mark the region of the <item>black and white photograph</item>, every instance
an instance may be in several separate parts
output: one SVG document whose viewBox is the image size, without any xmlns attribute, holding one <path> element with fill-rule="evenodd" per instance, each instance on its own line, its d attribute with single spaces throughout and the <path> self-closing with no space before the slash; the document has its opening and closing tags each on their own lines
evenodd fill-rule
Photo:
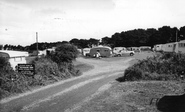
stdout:
<svg viewBox="0 0 185 112">
<path fill-rule="evenodd" d="M 185 0 L 0 0 L 0 112 L 185 112 Z"/>
</svg>

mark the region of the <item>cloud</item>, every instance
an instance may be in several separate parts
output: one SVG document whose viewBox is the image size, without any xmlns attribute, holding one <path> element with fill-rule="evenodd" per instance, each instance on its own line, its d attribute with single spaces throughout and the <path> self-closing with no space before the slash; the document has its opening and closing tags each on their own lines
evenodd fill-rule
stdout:
<svg viewBox="0 0 185 112">
<path fill-rule="evenodd" d="M 99 11 L 104 10 L 104 11 L 113 9 L 115 7 L 115 3 L 114 1 L 116 0 L 1 0 L 4 2 L 17 5 L 20 5 L 33 8 L 41 8 L 48 7 L 52 8 L 57 7 L 59 8 L 60 7 L 67 10 L 97 10 Z"/>
<path fill-rule="evenodd" d="M 63 16 L 66 15 L 66 11 L 63 10 L 58 8 L 42 8 L 44 9 L 40 9 L 32 11 L 31 15 L 37 18 L 37 17 L 42 18 L 48 18 L 46 17 L 53 18 L 58 18 Z"/>
</svg>

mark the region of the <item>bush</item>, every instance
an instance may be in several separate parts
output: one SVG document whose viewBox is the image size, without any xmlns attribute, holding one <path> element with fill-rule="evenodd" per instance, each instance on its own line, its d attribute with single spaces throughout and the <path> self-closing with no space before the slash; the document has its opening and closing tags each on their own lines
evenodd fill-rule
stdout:
<svg viewBox="0 0 185 112">
<path fill-rule="evenodd" d="M 3 98 L 13 94 L 20 93 L 21 93 L 29 89 L 28 83 L 27 82 L 25 76 L 14 71 L 10 65 L 7 58 L 0 57 L 0 66 L 1 64 L 0 71 L 0 88 L 1 98 Z"/>
<path fill-rule="evenodd" d="M 126 81 L 127 80 L 131 81 L 143 79 L 142 78 L 143 71 L 139 68 L 137 67 L 131 67 L 127 69 L 126 68 L 124 75 L 124 80 Z"/>
<path fill-rule="evenodd" d="M 50 83 L 51 83 L 64 79 L 69 78 L 73 76 L 76 76 L 81 75 L 81 72 L 80 72 L 73 67 L 75 66 L 71 63 L 64 62 L 59 64 L 58 64 L 54 62 L 49 58 L 39 58 L 32 62 L 34 65 L 35 63 L 36 74 L 32 83 L 32 86 L 37 85 L 46 85 Z"/>
<path fill-rule="evenodd" d="M 142 60 L 125 70 L 124 76 L 121 78 L 120 79 L 124 80 L 123 81 L 127 80 L 131 81 L 136 80 L 178 80 L 180 77 L 180 75 L 185 75 L 185 56 L 184 54 L 168 53 L 164 53 L 162 54 Z"/>
<path fill-rule="evenodd" d="M 39 58 L 37 59 L 32 62 L 35 66 L 35 69 L 36 73 L 33 81 L 31 85 L 31 86 L 40 85 L 48 85 L 46 84 L 50 83 L 63 79 L 63 75 L 60 72 L 57 64 L 50 59 L 48 58 Z"/>
<path fill-rule="evenodd" d="M 21 74 L 13 70 L 10 65 L 8 61 L 8 59 L 0 57 L 0 88 L 1 98 L 3 98 L 14 94 L 21 93 L 28 90 L 32 87 L 39 86 L 41 86 L 56 82 L 57 81 L 75 76 L 81 75 L 81 73 L 80 71 L 75 69 L 73 64 L 71 63 L 66 62 L 62 62 L 59 64 L 58 65 L 55 61 L 54 63 L 50 58 L 37 58 L 33 61 L 30 63 L 35 64 L 35 69 L 36 73 L 33 77 L 31 76 Z"/>
<path fill-rule="evenodd" d="M 72 63 L 72 60 L 76 59 L 78 54 L 78 52 L 77 48 L 73 45 L 69 44 L 62 44 L 58 46 L 55 50 L 55 52 L 53 52 L 50 54 L 50 58 L 55 62 L 59 64 L 63 62 Z"/>
</svg>

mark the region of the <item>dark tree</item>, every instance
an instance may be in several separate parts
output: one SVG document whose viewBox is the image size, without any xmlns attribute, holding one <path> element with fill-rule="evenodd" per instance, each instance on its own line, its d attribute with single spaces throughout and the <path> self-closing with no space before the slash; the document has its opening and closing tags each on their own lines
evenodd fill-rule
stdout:
<svg viewBox="0 0 185 112">
<path fill-rule="evenodd" d="M 111 44 L 111 39 L 108 37 L 103 37 L 102 40 L 101 44 L 104 45 L 110 46 Z"/>
<path fill-rule="evenodd" d="M 178 34 L 179 40 L 184 40 L 185 38 L 185 26 L 183 26 L 182 28 L 181 26 L 179 33 Z"/>
<path fill-rule="evenodd" d="M 0 50 L 4 49 L 3 48 L 3 45 L 0 45 Z"/>
<path fill-rule="evenodd" d="M 99 40 L 98 39 L 90 38 L 88 41 L 88 46 L 91 47 L 95 45 L 96 47 L 99 43 Z"/>
</svg>

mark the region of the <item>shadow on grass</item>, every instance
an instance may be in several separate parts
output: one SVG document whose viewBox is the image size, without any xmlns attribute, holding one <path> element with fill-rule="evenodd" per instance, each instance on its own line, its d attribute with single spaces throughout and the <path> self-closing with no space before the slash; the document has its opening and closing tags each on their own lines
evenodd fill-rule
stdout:
<svg viewBox="0 0 185 112">
<path fill-rule="evenodd" d="M 114 79 L 118 82 L 125 82 L 126 81 L 124 77 L 122 76 L 120 77 L 119 77 L 116 79 Z"/>
</svg>

